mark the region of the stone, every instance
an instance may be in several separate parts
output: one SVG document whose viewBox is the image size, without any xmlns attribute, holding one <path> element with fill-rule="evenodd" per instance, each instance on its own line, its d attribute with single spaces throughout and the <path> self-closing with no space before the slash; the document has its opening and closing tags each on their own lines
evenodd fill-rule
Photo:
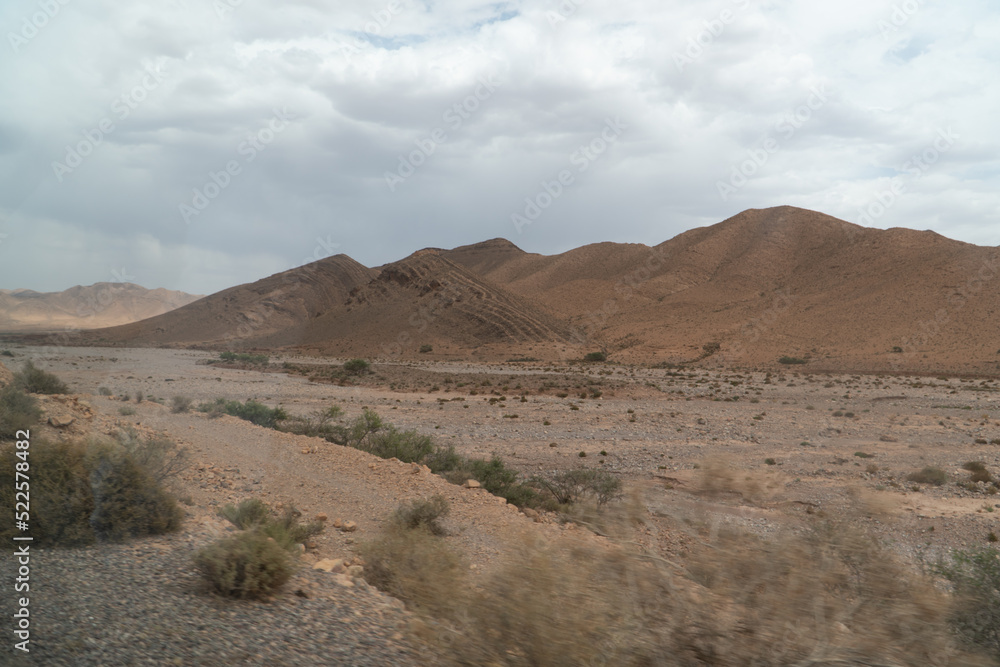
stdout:
<svg viewBox="0 0 1000 667">
<path fill-rule="evenodd" d="M 469 489 L 477 489 L 482 487 L 479 481 L 473 479 L 469 479 L 463 483 L 463 487 Z"/>
<path fill-rule="evenodd" d="M 325 522 L 329 519 L 328 518 L 327 514 L 323 513 L 318 513 L 315 518 L 318 521 Z"/>
<path fill-rule="evenodd" d="M 347 568 L 346 574 L 353 578 L 361 577 L 364 571 L 362 566 L 358 565 L 352 565 Z"/>
<path fill-rule="evenodd" d="M 414 462 L 413 462 L 409 465 L 411 465 L 411 473 L 416 474 L 420 473 L 421 471 L 421 467 L 418 463 Z"/>
<path fill-rule="evenodd" d="M 336 518 L 333 522 L 332 524 L 334 528 L 340 529 L 342 527 L 343 523 L 342 519 L 338 518 Z"/>
<path fill-rule="evenodd" d="M 327 572 L 340 573 L 344 572 L 346 568 L 344 559 L 336 558 L 338 559 L 322 559 L 313 565 L 313 569 Z"/>
<path fill-rule="evenodd" d="M 53 416 L 49 417 L 48 422 L 51 426 L 58 428 L 62 428 L 70 426 L 75 421 L 74 417 L 67 415 L 61 415 L 59 416 Z"/>
<path fill-rule="evenodd" d="M 537 522 L 540 517 L 539 513 L 535 510 L 529 507 L 525 507 L 521 509 L 523 514 L 527 517 L 532 519 Z"/>
<path fill-rule="evenodd" d="M 334 574 L 334 580 L 340 585 L 346 587 L 353 587 L 354 585 L 352 578 L 345 574 Z"/>
<path fill-rule="evenodd" d="M 341 529 L 342 531 L 347 532 L 353 532 L 357 530 L 357 524 L 353 521 L 345 521 Z"/>
</svg>

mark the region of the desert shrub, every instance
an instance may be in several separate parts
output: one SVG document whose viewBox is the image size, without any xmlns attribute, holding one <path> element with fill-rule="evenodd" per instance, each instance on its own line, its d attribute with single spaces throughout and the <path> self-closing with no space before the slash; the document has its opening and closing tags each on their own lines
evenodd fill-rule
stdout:
<svg viewBox="0 0 1000 667">
<path fill-rule="evenodd" d="M 281 408 L 270 408 L 263 404 L 253 400 L 249 400 L 244 403 L 237 401 L 228 401 L 219 397 L 215 402 L 198 405 L 198 411 L 209 413 L 209 417 L 214 413 L 228 414 L 251 422 L 258 425 L 270 428 L 275 428 L 279 422 L 288 418 L 287 413 Z"/>
<path fill-rule="evenodd" d="M 907 480 L 918 483 L 928 484 L 936 486 L 941 486 L 947 482 L 947 475 L 944 470 L 933 466 L 927 466 L 920 470 L 907 475 Z"/>
<path fill-rule="evenodd" d="M 90 471 L 86 461 L 86 449 L 81 443 L 53 442 L 32 438 L 28 459 L 30 483 L 31 535 L 38 546 L 54 545 L 73 546 L 91 544 L 96 540 L 89 522 L 94 506 L 89 477 Z M 15 464 L 21 460 L 16 457 L 16 447 L 12 443 L 0 450 L 0 506 L 4 515 L 13 518 L 15 509 Z M 0 538 L 11 544 L 10 538 L 18 534 L 12 520 L 0 524 Z"/>
<path fill-rule="evenodd" d="M 343 365 L 343 371 L 351 375 L 361 375 L 370 372 L 370 364 L 367 360 L 357 358 L 346 361 Z"/>
<path fill-rule="evenodd" d="M 260 525 L 257 530 L 263 534 L 275 540 L 276 543 L 287 550 L 295 552 L 298 544 L 304 544 L 307 540 L 323 531 L 325 525 L 320 521 L 316 520 L 305 522 L 300 522 L 301 513 L 289 506 L 280 515 L 271 517 Z"/>
<path fill-rule="evenodd" d="M 113 394 L 112 390 L 106 386 L 102 386 L 97 389 L 100 396 L 112 396 Z"/>
<path fill-rule="evenodd" d="M 145 396 L 144 394 L 145 393 L 140 390 L 139 390 L 135 392 L 134 396 L 136 403 L 140 403 L 144 400 Z"/>
<path fill-rule="evenodd" d="M 27 361 L 19 372 L 14 374 L 14 385 L 27 393 L 44 394 L 61 394 L 68 393 L 68 386 L 56 376 L 34 366 L 31 361 Z"/>
<path fill-rule="evenodd" d="M 376 539 L 359 545 L 359 551 L 365 562 L 364 577 L 368 583 L 406 603 L 411 608 L 438 618 L 448 618 L 460 604 L 466 589 L 467 568 L 462 557 L 448 545 L 447 538 L 434 535 L 424 526 L 410 529 L 393 522 Z"/>
<path fill-rule="evenodd" d="M 159 484 L 165 484 L 190 466 L 189 450 L 180 447 L 173 441 L 168 438 L 159 436 L 147 438 L 142 437 L 132 428 L 127 428 L 118 431 L 116 435 L 117 439 L 128 455 Z"/>
<path fill-rule="evenodd" d="M 41 412 L 36 398 L 12 385 L 0 388 L 0 438 L 14 438 L 17 431 L 28 429 L 38 423 L 41 417 Z"/>
<path fill-rule="evenodd" d="M 446 498 L 440 495 L 435 495 L 428 499 L 416 500 L 409 504 L 405 504 L 398 507 L 393 516 L 393 521 L 400 526 L 407 529 L 424 528 L 432 534 L 438 536 L 445 535 L 446 531 L 439 521 L 449 513 L 450 508 Z"/>
<path fill-rule="evenodd" d="M 94 509 L 90 519 L 90 525 L 98 538 L 114 541 L 121 541 L 127 538 L 168 532 L 179 529 L 183 514 L 173 497 L 167 493 L 152 475 L 123 447 L 116 443 L 94 443 L 88 448 L 87 459 Z"/>
<path fill-rule="evenodd" d="M 979 461 L 971 461 L 964 463 L 962 468 L 970 472 L 970 481 L 987 483 L 993 481 L 993 477 L 986 467 L 984 463 Z"/>
<path fill-rule="evenodd" d="M 607 360 L 607 356 L 604 352 L 598 351 L 596 352 L 591 352 L 584 355 L 584 361 L 591 362 L 602 362 Z"/>
<path fill-rule="evenodd" d="M 171 399 L 171 412 L 176 414 L 181 413 L 186 413 L 189 411 L 193 401 L 188 396 L 176 395 Z"/>
<path fill-rule="evenodd" d="M 377 413 L 367 408 L 346 428 L 343 444 L 362 450 L 383 458 L 395 458 L 404 462 L 422 462 L 424 458 L 434 452 L 434 444 L 430 437 L 418 433 L 414 430 L 400 431 L 390 424 L 383 422 Z"/>
<path fill-rule="evenodd" d="M 561 472 L 551 477 L 536 477 L 531 480 L 532 485 L 545 491 L 560 505 L 568 505 L 577 503 L 586 498 L 591 497 L 595 499 L 598 505 L 603 505 L 612 500 L 621 497 L 622 493 L 621 481 L 614 475 L 606 471 L 590 469 L 576 469 Z"/>
<path fill-rule="evenodd" d="M 996 659 L 1000 659 L 1000 552 L 988 546 L 967 551 L 954 551 L 948 561 L 941 560 L 931 570 L 946 578 L 953 586 L 956 602 L 951 615 L 951 624 L 962 639 L 969 644 L 986 650 Z"/>
<path fill-rule="evenodd" d="M 237 353 L 230 351 L 226 351 L 220 354 L 220 360 L 228 362 L 244 363 L 254 365 L 267 365 L 269 362 L 269 356 L 260 354 L 256 355 L 244 353 Z"/>
<path fill-rule="evenodd" d="M 428 344 L 422 344 L 419 349 L 419 353 L 429 353 L 433 351 L 433 349 L 432 345 Z"/>
<path fill-rule="evenodd" d="M 803 364 L 807 363 L 805 359 L 789 356 L 783 356 L 778 359 L 779 363 L 787 365 L 794 365 Z"/>
<path fill-rule="evenodd" d="M 453 445 L 445 446 L 438 446 L 423 460 L 423 464 L 428 466 L 432 473 L 436 474 L 447 473 L 457 470 L 465 466 L 467 459 L 456 452 Z"/>
<path fill-rule="evenodd" d="M 121 416 L 132 416 L 136 414 L 136 409 L 130 406 L 121 406 L 118 411 Z"/>
<path fill-rule="evenodd" d="M 218 510 L 219 515 L 226 519 L 236 527 L 240 529 L 248 529 L 263 523 L 270 518 L 271 514 L 270 508 L 261 499 L 251 498 L 242 501 L 237 505 L 230 503 L 223 506 Z"/>
<path fill-rule="evenodd" d="M 275 541 L 258 531 L 246 531 L 219 540 L 200 550 L 194 556 L 194 564 L 216 593 L 226 596 L 245 599 L 264 598 L 285 583 L 291 576 L 293 569 L 290 554 Z"/>
</svg>

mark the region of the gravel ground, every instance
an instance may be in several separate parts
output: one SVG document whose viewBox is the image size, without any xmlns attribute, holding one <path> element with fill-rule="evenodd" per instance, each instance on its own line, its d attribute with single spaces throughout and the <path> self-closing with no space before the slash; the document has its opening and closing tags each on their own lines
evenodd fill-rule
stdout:
<svg viewBox="0 0 1000 667">
<path fill-rule="evenodd" d="M 399 603 L 369 587 L 360 578 L 343 584 L 333 575 L 303 567 L 276 597 L 267 602 L 231 601 L 207 594 L 189 561 L 194 548 L 210 540 L 212 531 L 203 529 L 117 545 L 103 545 L 80 549 L 32 549 L 30 592 L 31 635 L 30 654 L 24 655 L 7 645 L 0 656 L 3 665 L 43 665 L 50 667 L 161 665 L 246 665 L 289 666 L 346 665 L 418 665 L 415 651 L 404 640 L 407 618 Z M 5 558 L 3 567 L 4 591 L 13 591 L 16 565 L 13 558 Z M 9 619 L 15 611 L 13 596 L 3 595 L 0 614 Z"/>
</svg>

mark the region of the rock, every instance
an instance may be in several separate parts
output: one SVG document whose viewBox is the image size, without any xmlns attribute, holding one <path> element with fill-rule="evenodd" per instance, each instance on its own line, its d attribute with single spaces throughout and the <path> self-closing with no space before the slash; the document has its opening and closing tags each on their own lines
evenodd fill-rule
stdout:
<svg viewBox="0 0 1000 667">
<path fill-rule="evenodd" d="M 328 518 L 327 514 L 323 513 L 318 513 L 315 518 L 318 521 L 323 522 L 327 522 Z"/>
<path fill-rule="evenodd" d="M 333 527 L 339 529 L 343 526 L 343 522 L 341 518 L 336 518 L 333 522 Z"/>
<path fill-rule="evenodd" d="M 61 415 L 59 416 L 52 416 L 48 419 L 48 423 L 52 426 L 58 428 L 62 428 L 70 426 L 75 421 L 74 417 L 67 415 Z"/>
<path fill-rule="evenodd" d="M 346 570 L 345 561 L 339 558 L 337 559 L 322 559 L 313 565 L 313 569 L 317 570 L 321 570 L 325 572 L 341 573 Z"/>
<path fill-rule="evenodd" d="M 463 487 L 469 489 L 477 489 L 482 487 L 479 481 L 473 479 L 469 479 L 463 483 Z"/>
<path fill-rule="evenodd" d="M 342 531 L 347 532 L 353 532 L 357 530 L 357 524 L 352 521 L 345 521 L 341 529 Z"/>
<path fill-rule="evenodd" d="M 409 465 L 411 465 L 411 473 L 416 474 L 420 473 L 421 471 L 421 465 L 415 462 L 413 462 Z"/>
<path fill-rule="evenodd" d="M 352 565 L 347 568 L 347 575 L 353 578 L 361 577 L 363 574 L 363 567 L 359 565 Z"/>
<path fill-rule="evenodd" d="M 295 595 L 306 599 L 312 598 L 310 592 L 302 588 L 295 589 Z"/>
<path fill-rule="evenodd" d="M 335 581 L 342 586 L 347 587 L 354 587 L 354 582 L 350 577 L 345 574 L 337 574 L 333 577 Z"/>
<path fill-rule="evenodd" d="M 538 512 L 530 507 L 525 507 L 521 509 L 523 514 L 529 518 L 533 519 L 535 522 L 539 521 L 540 516 Z"/>
<path fill-rule="evenodd" d="M 302 454 L 309 454 L 310 452 L 309 448 L 302 448 L 301 451 Z"/>
</svg>

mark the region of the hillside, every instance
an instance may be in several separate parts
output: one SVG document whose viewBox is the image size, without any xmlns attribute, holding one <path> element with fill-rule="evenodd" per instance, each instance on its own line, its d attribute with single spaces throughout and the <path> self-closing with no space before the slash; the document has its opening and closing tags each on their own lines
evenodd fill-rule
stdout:
<svg viewBox="0 0 1000 667">
<path fill-rule="evenodd" d="M 0 290 L 0 332 L 20 332 L 107 327 L 134 322 L 156 316 L 193 302 L 201 297 L 182 292 L 163 289 L 147 289 L 136 284 L 103 282 L 87 286 L 76 286 L 60 292 L 38 292 L 26 289 Z"/>
<path fill-rule="evenodd" d="M 413 357 L 431 345 L 433 358 L 506 358 L 574 359 L 599 348 L 624 362 L 773 365 L 782 355 L 807 359 L 811 369 L 997 371 L 1000 367 L 1000 330 L 995 326 L 1000 309 L 1000 250 L 953 241 L 932 232 L 868 229 L 812 211 L 787 207 L 746 211 L 713 226 L 690 230 L 653 248 L 640 244 L 597 243 L 550 256 L 528 253 L 502 238 L 448 250 L 426 249 L 398 262 L 371 270 L 342 255 L 207 297 L 175 311 L 139 323 L 86 333 L 81 342 L 173 346 L 295 348 L 312 353 L 344 356 Z"/>
</svg>

